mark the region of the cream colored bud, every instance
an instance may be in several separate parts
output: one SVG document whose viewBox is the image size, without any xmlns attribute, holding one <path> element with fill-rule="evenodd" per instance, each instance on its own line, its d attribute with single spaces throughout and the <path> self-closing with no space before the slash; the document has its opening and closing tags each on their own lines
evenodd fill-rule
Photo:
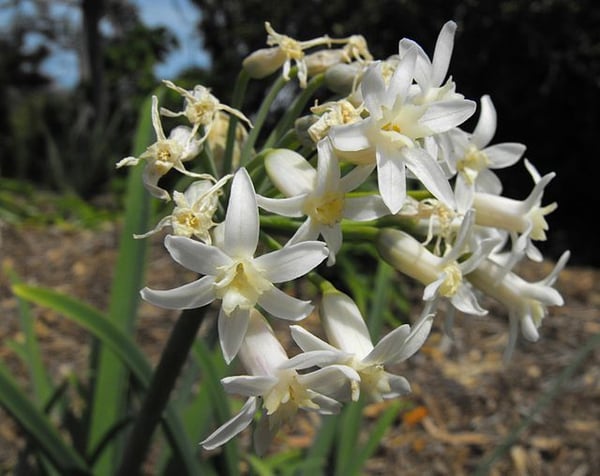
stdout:
<svg viewBox="0 0 600 476">
<path fill-rule="evenodd" d="M 333 92 L 344 95 L 349 95 L 354 89 L 363 72 L 364 68 L 359 62 L 354 62 L 349 64 L 341 63 L 332 66 L 325 72 L 325 84 Z"/>
<path fill-rule="evenodd" d="M 305 56 L 305 60 L 307 67 L 308 76 L 313 76 L 325 72 L 334 65 L 344 62 L 345 52 L 341 49 L 335 49 L 331 50 L 321 50 Z"/>
<path fill-rule="evenodd" d="M 295 130 L 301 145 L 308 147 L 315 148 L 315 143 L 308 130 L 318 121 L 318 116 L 312 114 L 299 117 L 295 122 L 294 125 Z"/>
<path fill-rule="evenodd" d="M 250 76 L 255 79 L 261 79 L 266 77 L 277 71 L 286 62 L 287 58 L 286 54 L 279 46 L 269 48 L 265 48 L 257 50 L 252 53 L 245 58 L 242 63 L 243 67 Z"/>
</svg>

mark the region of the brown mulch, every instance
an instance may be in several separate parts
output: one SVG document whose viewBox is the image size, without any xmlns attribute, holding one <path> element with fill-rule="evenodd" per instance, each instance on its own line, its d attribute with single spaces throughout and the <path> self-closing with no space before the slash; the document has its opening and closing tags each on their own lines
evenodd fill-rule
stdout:
<svg viewBox="0 0 600 476">
<path fill-rule="evenodd" d="M 600 269 L 568 267 L 560 275 L 557 285 L 565 300 L 565 306 L 551 309 L 545 320 L 538 343 L 520 341 L 511 361 L 505 366 L 501 357 L 507 340 L 506 317 L 502 308 L 489 302 L 490 315 L 484 318 L 460 317 L 455 321 L 453 341 L 444 336 L 438 321 L 424 348 L 396 370 L 410 380 L 414 392 L 404 401 L 396 422 L 366 466 L 365 475 L 468 475 L 530 414 L 542 396 L 590 338 L 600 332 Z M 565 384 L 558 395 L 534 417 L 533 421 L 493 466 L 490 475 L 595 475 L 600 467 L 600 349 L 596 348 Z M 101 309 L 106 309 L 119 235 L 118 226 L 109 223 L 99 231 L 58 228 L 14 227 L 0 224 L 0 260 L 4 266 L 9 265 L 28 283 L 48 286 L 82 299 Z M 49 369 L 57 381 L 72 372 L 85 376 L 88 353 L 89 336 L 65 319 L 47 310 L 35 308 L 36 328 Z M 8 342 L 23 339 L 19 326 L 17 302 L 11 294 L 6 276 L 0 272 L 0 359 L 25 386 L 25 369 Z M 136 337 L 151 361 L 156 362 L 176 315 L 142 303 Z M 160 237 L 154 237 L 148 269 L 148 285 L 165 288 L 188 282 L 194 276 L 172 262 L 162 247 Z M 16 461 L 17 451 L 23 444 L 20 429 L 0 410 L 0 473 L 10 472 Z M 275 447 L 309 445 L 315 431 L 314 418 L 299 420 L 298 427 L 277 439 Z M 530 280 L 542 278 L 551 268 L 551 262 L 520 270 Z M 365 408 L 365 429 L 388 406 L 384 403 L 371 405 Z"/>
</svg>

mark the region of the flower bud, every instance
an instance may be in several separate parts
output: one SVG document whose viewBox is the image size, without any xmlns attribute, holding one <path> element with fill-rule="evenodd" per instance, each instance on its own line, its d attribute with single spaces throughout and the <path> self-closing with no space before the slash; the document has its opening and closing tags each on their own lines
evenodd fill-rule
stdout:
<svg viewBox="0 0 600 476">
<path fill-rule="evenodd" d="M 331 50 L 321 50 L 305 56 L 305 60 L 307 67 L 308 76 L 313 76 L 327 71 L 333 66 L 343 62 L 344 60 L 344 51 L 341 49 L 335 49 Z"/>
<path fill-rule="evenodd" d="M 287 58 L 286 54 L 279 46 L 269 48 L 265 48 L 257 50 L 252 53 L 245 58 L 242 63 L 243 67 L 250 76 L 255 79 L 261 79 L 270 75 L 279 69 L 286 62 Z"/>
<path fill-rule="evenodd" d="M 349 64 L 343 63 L 336 64 L 327 69 L 325 76 L 325 83 L 330 90 L 336 93 L 344 95 L 349 95 L 354 89 L 363 73 L 363 65 L 357 62 L 354 62 Z"/>
</svg>

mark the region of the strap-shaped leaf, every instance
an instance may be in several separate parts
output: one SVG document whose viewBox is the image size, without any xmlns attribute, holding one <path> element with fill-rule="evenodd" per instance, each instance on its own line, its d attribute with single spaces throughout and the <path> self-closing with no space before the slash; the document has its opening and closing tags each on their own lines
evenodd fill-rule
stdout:
<svg viewBox="0 0 600 476">
<path fill-rule="evenodd" d="M 144 389 L 148 387 L 152 374 L 152 368 L 145 356 L 128 335 L 120 329 L 102 313 L 95 308 L 73 298 L 62 294 L 50 289 L 22 284 L 13 285 L 13 291 L 17 296 L 39 305 L 51 308 L 80 325 L 90 332 L 105 345 L 113 351 Z M 185 464 L 190 474 L 199 474 L 197 463 L 191 449 L 196 444 L 190 444 L 179 417 L 170 404 L 166 411 L 164 424 L 167 437 L 175 452 Z"/>
<path fill-rule="evenodd" d="M 19 423 L 24 430 L 39 446 L 41 450 L 56 467 L 61 474 L 91 474 L 84 460 L 63 438 L 47 417 L 29 398 L 21 389 L 6 367 L 0 363 L 0 403 L 13 418 Z"/>
</svg>

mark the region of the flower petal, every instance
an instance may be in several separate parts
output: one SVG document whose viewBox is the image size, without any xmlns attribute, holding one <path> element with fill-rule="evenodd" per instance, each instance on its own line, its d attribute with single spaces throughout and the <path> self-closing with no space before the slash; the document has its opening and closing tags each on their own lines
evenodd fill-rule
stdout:
<svg viewBox="0 0 600 476">
<path fill-rule="evenodd" d="M 224 358 L 227 364 L 230 364 L 239 351 L 246 333 L 248 327 L 249 317 L 249 310 L 238 308 L 228 315 L 221 309 L 218 318 L 218 331 L 220 344 Z"/>
<path fill-rule="evenodd" d="M 296 152 L 288 149 L 277 149 L 268 154 L 265 159 L 265 167 L 269 177 L 278 190 L 288 197 L 308 193 L 313 190 L 316 177 L 316 171 L 308 161 L 303 156 Z"/>
<path fill-rule="evenodd" d="M 484 151 L 491 163 L 489 167 L 493 169 L 500 168 L 506 168 L 516 163 L 522 156 L 526 149 L 526 145 L 519 143 L 502 143 L 487 147 Z"/>
<path fill-rule="evenodd" d="M 214 276 L 205 276 L 198 280 L 191 282 L 179 287 L 167 290 L 155 290 L 146 287 L 140 291 L 141 297 L 146 301 L 157 306 L 169 309 L 191 309 L 204 306 L 212 302 L 216 297 L 214 291 Z"/>
<path fill-rule="evenodd" d="M 371 145 L 366 132 L 371 122 L 371 119 L 365 119 L 355 123 L 339 126 L 333 126 L 330 130 L 329 135 L 332 141 L 334 148 L 344 152 L 360 151 L 368 149 L 372 146 Z"/>
<path fill-rule="evenodd" d="M 410 332 L 410 326 L 406 324 L 396 328 L 381 339 L 373 349 L 361 362 L 367 365 L 382 364 L 387 363 L 391 356 L 396 356 L 399 348 L 401 348 Z"/>
<path fill-rule="evenodd" d="M 264 394 L 277 383 L 277 378 L 270 376 L 256 376 L 242 375 L 240 376 L 236 376 L 226 377 L 221 380 L 224 389 L 227 393 L 252 397 L 257 397 Z"/>
<path fill-rule="evenodd" d="M 354 354 L 361 360 L 372 351 L 373 346 L 369 332 L 362 316 L 357 306 L 349 296 L 338 291 L 329 291 L 324 293 L 321 303 L 321 317 L 329 342 L 336 347 L 346 352 Z"/>
<path fill-rule="evenodd" d="M 379 191 L 384 202 L 392 214 L 396 214 L 401 208 L 406 197 L 406 175 L 404 162 L 397 152 L 389 149 L 378 147 L 376 155 L 377 159 L 377 174 Z"/>
<path fill-rule="evenodd" d="M 229 255 L 233 257 L 252 257 L 258 244 L 259 228 L 259 217 L 257 203 L 253 184 L 245 168 L 240 168 L 235 174 L 232 182 L 228 207 L 224 224 L 224 251 Z"/>
<path fill-rule="evenodd" d="M 385 395 L 385 398 L 395 398 L 400 396 L 405 395 L 411 392 L 411 387 L 408 381 L 405 377 L 386 373 L 388 377 L 389 384 L 392 391 Z"/>
<path fill-rule="evenodd" d="M 313 390 L 326 395 L 336 395 L 343 387 L 347 385 L 348 381 L 360 381 L 360 375 L 352 368 L 345 365 L 331 365 L 324 368 L 305 374 L 299 375 L 297 378 L 302 385 Z"/>
<path fill-rule="evenodd" d="M 474 112 L 476 108 L 476 103 L 470 100 L 458 99 L 443 101 L 432 103 L 427 109 L 419 121 L 421 125 L 426 127 L 434 133 L 439 133 L 448 131 L 458 126 L 468 119 Z"/>
<path fill-rule="evenodd" d="M 343 217 L 355 221 L 370 221 L 390 214 L 390 212 L 380 195 L 369 195 L 361 197 L 347 197 L 345 203 Z"/>
<path fill-rule="evenodd" d="M 339 350 L 332 346 L 330 344 L 315 336 L 300 326 L 296 325 L 291 325 L 290 330 L 292 337 L 295 342 L 304 352 L 317 351 L 334 351 L 339 352 Z"/>
<path fill-rule="evenodd" d="M 305 241 L 299 243 L 293 244 L 280 249 L 255 258 L 254 262 L 259 269 L 263 270 L 263 276 L 269 281 L 273 283 L 279 283 L 289 281 L 297 278 L 307 273 L 318 265 L 328 256 L 328 252 L 325 243 L 318 241 Z"/>
<path fill-rule="evenodd" d="M 489 95 L 483 95 L 480 100 L 480 107 L 479 118 L 471 137 L 471 141 L 477 148 L 481 150 L 490 143 L 495 134 L 497 125 L 497 115 L 496 110 Z"/>
<path fill-rule="evenodd" d="M 217 448 L 230 440 L 250 425 L 252 421 L 257 408 L 257 399 L 254 397 L 250 397 L 246 402 L 238 414 L 237 414 L 220 427 L 208 437 L 199 443 L 206 449 L 211 450 Z"/>
<path fill-rule="evenodd" d="M 259 207 L 269 212 L 288 217 L 300 217 L 305 215 L 302 209 L 304 203 L 307 195 L 303 194 L 287 198 L 271 198 L 257 195 L 257 203 Z"/>
<path fill-rule="evenodd" d="M 448 21 L 443 26 L 439 34 L 437 39 L 432 62 L 432 85 L 436 87 L 440 86 L 447 74 L 454 43 L 454 38 L 457 26 L 454 21 Z"/>
<path fill-rule="evenodd" d="M 294 321 L 302 320 L 310 314 L 314 307 L 310 301 L 303 301 L 293 297 L 273 286 L 272 288 L 261 295 L 258 300 L 258 304 L 262 307 L 269 313 L 278 318 Z"/>
<path fill-rule="evenodd" d="M 402 345 L 397 350 L 396 356 L 388 356 L 387 364 L 388 362 L 389 364 L 402 362 L 410 357 L 420 349 L 427 338 L 431 330 L 434 315 L 430 311 L 432 310 L 432 306 L 426 305 L 419 320 L 413 325 L 409 334 Z"/>
<path fill-rule="evenodd" d="M 172 258 L 178 263 L 186 268 L 198 273 L 208 275 L 215 275 L 218 267 L 228 265 L 231 261 L 230 257 L 225 254 L 218 247 L 212 246 L 184 236 L 166 235 L 164 242 L 165 246 Z"/>
<path fill-rule="evenodd" d="M 455 202 L 451 187 L 441 167 L 435 159 L 422 149 L 417 148 L 405 149 L 403 152 L 405 159 L 406 166 L 423 184 L 435 197 L 454 210 Z"/>
<path fill-rule="evenodd" d="M 318 350 L 307 352 L 303 352 L 293 357 L 280 368 L 288 368 L 298 370 L 302 370 L 314 367 L 325 367 L 342 362 L 346 358 L 348 358 L 348 354 L 335 349 L 333 350 Z"/>
</svg>

